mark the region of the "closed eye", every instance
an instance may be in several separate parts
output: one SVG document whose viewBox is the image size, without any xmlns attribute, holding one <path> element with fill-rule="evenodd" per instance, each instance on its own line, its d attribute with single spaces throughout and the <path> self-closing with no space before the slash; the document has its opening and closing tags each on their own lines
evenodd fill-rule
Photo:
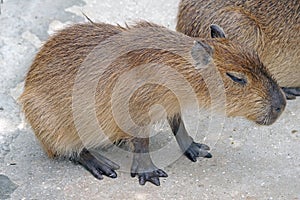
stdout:
<svg viewBox="0 0 300 200">
<path fill-rule="evenodd" d="M 244 86 L 245 84 L 246 86 L 247 82 L 246 78 L 243 77 L 243 75 L 234 73 L 226 72 L 226 75 L 230 77 L 233 81 L 240 84 Z"/>
</svg>

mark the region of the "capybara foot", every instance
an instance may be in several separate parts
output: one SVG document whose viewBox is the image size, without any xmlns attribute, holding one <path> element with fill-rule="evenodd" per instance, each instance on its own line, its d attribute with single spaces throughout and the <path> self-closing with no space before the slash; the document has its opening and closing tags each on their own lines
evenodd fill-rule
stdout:
<svg viewBox="0 0 300 200">
<path fill-rule="evenodd" d="M 135 138 L 132 140 L 133 148 L 134 146 L 133 152 L 134 154 L 132 163 L 131 168 L 131 176 L 133 177 L 138 176 L 140 185 L 144 185 L 148 181 L 152 183 L 157 186 L 159 186 L 160 182 L 159 177 L 167 177 L 168 175 L 162 170 L 157 168 L 153 163 L 150 156 L 149 151 L 149 138 Z"/>
<path fill-rule="evenodd" d="M 149 154 L 146 155 L 142 153 L 142 154 L 135 155 L 133 161 L 131 169 L 131 176 L 133 177 L 138 176 L 140 185 L 145 185 L 145 184 L 147 181 L 152 183 L 157 186 L 161 185 L 160 184 L 159 176 L 160 177 L 168 177 L 168 176 L 163 170 L 159 169 L 153 164 L 149 155 Z"/>
<path fill-rule="evenodd" d="M 180 114 L 178 114 L 169 119 L 169 123 L 173 133 L 174 134 L 179 145 L 184 155 L 192 161 L 195 162 L 197 161 L 197 157 L 201 157 L 210 158 L 213 156 L 207 151 L 210 149 L 207 145 L 198 143 L 195 143 L 192 137 L 188 134 L 186 130 Z"/>
<path fill-rule="evenodd" d="M 213 156 L 207 151 L 211 149 L 207 146 L 208 145 L 192 142 L 191 144 L 184 153 L 184 155 L 192 161 L 195 162 L 197 161 L 197 157 L 201 157 L 210 158 Z"/>
<path fill-rule="evenodd" d="M 113 162 L 101 155 L 97 153 L 93 153 L 93 155 L 91 152 L 84 148 L 76 161 L 80 164 L 87 170 L 96 178 L 101 180 L 103 178 L 102 174 L 111 178 L 116 178 L 117 176 L 117 172 L 116 174 L 115 170 L 119 169 L 119 166 Z"/>
<path fill-rule="evenodd" d="M 286 98 L 287 99 L 289 100 L 296 99 L 297 96 L 300 96 L 300 87 L 282 87 L 283 90 L 285 94 Z"/>
</svg>

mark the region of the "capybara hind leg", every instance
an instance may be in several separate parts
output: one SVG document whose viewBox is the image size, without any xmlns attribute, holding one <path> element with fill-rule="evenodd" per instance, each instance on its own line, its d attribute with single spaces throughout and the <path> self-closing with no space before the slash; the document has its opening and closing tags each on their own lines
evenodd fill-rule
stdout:
<svg viewBox="0 0 300 200">
<path fill-rule="evenodd" d="M 172 130 L 173 134 L 174 134 L 179 145 L 184 155 L 192 161 L 195 162 L 197 161 L 197 157 L 201 157 L 210 158 L 213 156 L 208 152 L 209 148 L 207 145 L 194 142 L 192 137 L 188 135 L 183 122 L 179 113 L 171 118 L 168 119 L 168 121 Z"/>
<path fill-rule="evenodd" d="M 80 153 L 78 158 L 74 159 L 73 161 L 80 164 L 87 170 L 96 178 L 101 180 L 104 177 L 101 175 L 105 175 L 111 178 L 116 178 L 117 176 L 115 170 L 119 169 L 119 166 L 113 162 L 103 156 L 99 154 L 94 153 L 92 154 L 91 152 L 84 148 L 81 153 Z"/>
<path fill-rule="evenodd" d="M 287 99 L 290 100 L 294 99 L 297 97 L 295 96 L 300 96 L 300 87 L 284 87 L 282 88 L 284 92 Z"/>
<path fill-rule="evenodd" d="M 134 155 L 132 164 L 131 169 L 131 176 L 133 177 L 138 176 L 140 185 L 144 185 L 148 181 L 152 183 L 157 186 L 159 186 L 160 182 L 159 177 L 167 177 L 168 175 L 162 170 L 156 167 L 153 163 L 150 156 L 149 151 L 149 138 L 134 138 L 132 141 L 134 149 Z"/>
</svg>

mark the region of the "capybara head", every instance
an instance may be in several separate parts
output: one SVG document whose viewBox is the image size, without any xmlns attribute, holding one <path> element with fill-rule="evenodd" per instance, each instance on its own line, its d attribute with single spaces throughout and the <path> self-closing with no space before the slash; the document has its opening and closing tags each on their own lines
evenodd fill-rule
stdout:
<svg viewBox="0 0 300 200">
<path fill-rule="evenodd" d="M 216 25 L 211 25 L 211 35 L 213 40 L 209 41 L 210 45 L 214 47 L 213 60 L 215 65 L 220 73 L 224 83 L 226 98 L 226 112 L 228 116 L 242 116 L 261 125 L 269 125 L 275 122 L 285 108 L 286 104 L 285 97 L 281 89 L 260 60 L 256 52 L 244 48 L 237 43 L 226 39 L 223 29 Z"/>
</svg>

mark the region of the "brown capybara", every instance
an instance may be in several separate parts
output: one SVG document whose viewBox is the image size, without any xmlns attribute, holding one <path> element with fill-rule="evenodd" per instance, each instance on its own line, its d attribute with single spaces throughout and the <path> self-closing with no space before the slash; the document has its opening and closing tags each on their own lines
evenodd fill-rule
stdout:
<svg viewBox="0 0 300 200">
<path fill-rule="evenodd" d="M 261 60 L 281 86 L 285 92 L 288 99 L 293 99 L 300 94 L 300 50 L 299 46 L 300 42 L 300 0 L 294 0 L 285 1 L 275 0 L 236 0 L 232 1 L 224 0 L 208 0 L 204 1 L 198 0 L 181 0 L 177 20 L 176 30 L 192 37 L 207 37 L 208 30 L 207 26 L 211 24 L 217 24 L 221 26 L 228 35 L 226 35 L 229 39 L 238 41 L 243 45 L 256 50 Z"/>
<path fill-rule="evenodd" d="M 163 117 L 159 112 L 151 111 L 152 105 L 159 105 L 163 106 L 172 130 L 180 147 L 185 155 L 191 160 L 195 162 L 198 157 L 211 157 L 208 146 L 194 142 L 187 132 L 181 117 L 181 111 L 187 108 L 193 103 L 208 108 L 213 104 L 225 107 L 227 116 L 243 116 L 261 125 L 270 125 L 280 116 L 286 105 L 284 93 L 253 51 L 249 51 L 237 43 L 219 37 L 224 34 L 218 25 L 211 25 L 211 32 L 214 37 L 209 39 L 196 39 L 154 24 L 146 22 L 141 22 L 132 26 L 122 27 L 102 23 L 82 24 L 74 25 L 58 32 L 47 41 L 36 56 L 26 78 L 25 89 L 20 98 L 26 118 L 49 157 L 66 156 L 81 164 L 97 178 L 102 179 L 102 174 L 115 179 L 118 165 L 101 155 L 95 156 L 91 153 L 92 149 L 121 141 L 128 141 L 134 154 L 130 175 L 139 177 L 139 183 L 143 185 L 148 181 L 156 185 L 160 184 L 159 177 L 167 177 L 166 173 L 154 165 L 149 154 L 149 130 L 147 125 L 159 120 Z M 226 105 L 220 100 L 218 91 L 223 91 L 226 97 Z M 189 98 L 190 93 L 194 94 L 196 99 Z M 187 91 L 186 82 L 192 90 Z M 217 98 L 212 99 L 214 91 Z"/>
</svg>

